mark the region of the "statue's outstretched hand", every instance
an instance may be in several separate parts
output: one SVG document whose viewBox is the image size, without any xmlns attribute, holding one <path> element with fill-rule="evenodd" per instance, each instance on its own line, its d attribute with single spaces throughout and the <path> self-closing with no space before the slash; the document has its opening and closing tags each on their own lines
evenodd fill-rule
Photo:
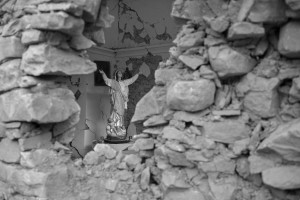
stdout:
<svg viewBox="0 0 300 200">
<path fill-rule="evenodd" d="M 104 72 L 104 71 L 100 69 L 99 71 L 101 75 L 102 74 L 103 76 Z"/>
</svg>

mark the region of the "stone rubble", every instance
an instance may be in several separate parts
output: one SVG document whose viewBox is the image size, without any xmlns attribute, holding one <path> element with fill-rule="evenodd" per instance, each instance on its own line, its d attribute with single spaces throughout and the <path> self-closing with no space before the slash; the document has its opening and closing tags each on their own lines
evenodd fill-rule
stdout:
<svg viewBox="0 0 300 200">
<path fill-rule="evenodd" d="M 145 129 L 134 138 L 134 143 L 125 151 L 118 152 L 107 144 L 98 144 L 84 158 L 71 162 L 70 150 L 63 145 L 72 137 L 72 131 L 79 118 L 79 108 L 70 92 L 62 85 L 39 75 L 55 76 L 88 73 L 93 72 L 93 65 L 81 53 L 82 48 L 91 46 L 91 42 L 83 36 L 83 21 L 92 22 L 96 20 L 95 9 L 100 6 L 98 1 L 68 1 L 62 4 L 53 0 L 17 1 L 16 9 L 30 5 L 17 20 L 11 19 L 0 25 L 6 25 L 1 37 L 0 42 L 13 44 L 8 52 L 0 52 L 1 65 L 12 70 L 0 69 L 5 73 L 0 98 L 0 193 L 11 199 L 68 199 L 83 200 L 104 199 L 229 200 L 296 200 L 300 199 L 300 168 L 299 129 L 300 107 L 299 60 L 298 21 L 287 15 L 289 7 L 298 12 L 298 0 L 259 0 L 229 1 L 222 5 L 223 1 L 185 0 L 175 0 L 171 15 L 177 20 L 184 24 L 174 41 L 175 47 L 170 48 L 170 59 L 161 63 L 155 73 L 155 86 L 138 102 L 132 122 L 143 122 Z M 66 59 L 76 59 L 85 64 L 73 70 L 59 60 L 61 51 Z M 102 28 L 108 27 L 112 18 L 107 13 L 107 7 L 101 8 L 100 23 Z M 45 54 L 46 51 L 29 51 L 38 47 L 50 49 L 50 55 Z M 105 42 L 100 33 L 99 40 L 93 42 L 98 44 Z M 20 79 L 28 80 L 28 84 L 20 83 Z M 26 31 L 32 31 L 32 35 Z"/>
<path fill-rule="evenodd" d="M 75 1 L 71 0 L 8 0 L 0 3 L 0 47 L 0 148 L 0 199 L 47 199 L 51 200 L 64 199 L 87 199 L 91 196 L 80 189 L 84 182 L 83 170 L 78 169 L 79 165 L 71 162 L 69 143 L 73 140 L 75 132 L 75 126 L 79 121 L 80 108 L 75 99 L 73 92 L 66 87 L 66 76 L 91 73 L 96 70 L 96 64 L 89 60 L 85 50 L 98 43 L 94 36 L 87 38 L 88 34 L 93 35 L 92 30 L 110 26 L 114 18 L 108 12 L 106 1 L 90 0 Z M 108 149 L 103 158 L 97 154 L 80 162 L 82 163 L 91 164 L 98 164 L 108 159 L 114 159 L 118 152 Z M 92 159 L 98 159 L 97 163 Z"/>
<path fill-rule="evenodd" d="M 297 1 L 270 0 L 243 1 L 238 10 L 233 11 L 230 4 L 224 12 L 213 15 L 209 12 L 205 13 L 207 4 L 197 13 L 191 10 L 191 15 L 186 14 L 190 3 L 197 6 L 205 2 L 200 0 L 198 5 L 193 1 L 174 1 L 172 13 L 173 17 L 185 23 L 174 41 L 175 47 L 170 48 L 170 58 L 160 64 L 155 74 L 155 84 L 161 91 L 166 90 L 166 95 L 155 96 L 151 90 L 137 105 L 132 122 L 144 121 L 145 129 L 143 133 L 148 135 L 148 140 L 154 141 L 154 156 L 146 159 L 154 159 L 160 176 L 150 170 L 150 175 L 156 181 L 164 195 L 164 199 L 247 200 L 296 200 L 300 199 L 299 172 L 300 168 L 299 133 L 299 77 L 298 62 L 297 58 L 299 45 L 296 36 L 299 30 L 296 19 L 288 21 L 285 10 L 288 6 L 295 5 Z M 142 151 L 136 147 L 147 140 L 143 137 L 137 139 L 133 145 L 135 151 Z M 232 18 L 231 12 L 237 12 L 236 18 Z M 194 49 L 201 49 L 200 53 Z"/>
</svg>

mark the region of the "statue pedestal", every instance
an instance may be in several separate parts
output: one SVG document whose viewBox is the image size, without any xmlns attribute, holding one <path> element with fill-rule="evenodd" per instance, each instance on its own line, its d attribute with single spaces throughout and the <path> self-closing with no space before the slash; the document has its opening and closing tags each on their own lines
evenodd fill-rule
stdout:
<svg viewBox="0 0 300 200">
<path fill-rule="evenodd" d="M 113 144 L 114 144 L 129 143 L 130 141 L 130 139 L 120 139 L 116 140 L 106 139 L 105 137 L 104 142 L 104 143 Z"/>
<path fill-rule="evenodd" d="M 131 140 L 131 138 L 126 138 L 126 136 L 123 140 L 123 138 L 114 137 L 107 135 L 106 139 L 105 137 L 104 139 L 104 143 L 114 144 L 129 143 Z"/>
</svg>

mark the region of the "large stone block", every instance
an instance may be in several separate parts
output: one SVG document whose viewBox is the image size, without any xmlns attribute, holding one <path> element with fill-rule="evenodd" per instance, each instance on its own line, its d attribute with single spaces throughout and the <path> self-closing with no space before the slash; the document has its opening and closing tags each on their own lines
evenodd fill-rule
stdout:
<svg viewBox="0 0 300 200">
<path fill-rule="evenodd" d="M 134 115 L 131 120 L 131 122 L 143 121 L 152 116 L 152 115 L 156 115 L 162 113 L 166 100 L 166 92 L 165 88 L 161 87 L 154 87 L 144 96 L 143 96 L 141 100 L 137 103 Z"/>
<path fill-rule="evenodd" d="M 68 75 L 83 74 L 88 74 L 94 72 L 96 69 L 96 64 L 89 60 L 89 59 L 78 56 L 75 52 L 63 50 L 54 47 L 47 44 L 40 44 L 38 45 L 31 45 L 28 49 L 23 55 L 23 57 L 21 65 L 21 69 L 25 71 L 25 73 L 36 76 L 48 74 L 64 74 Z"/>
<path fill-rule="evenodd" d="M 295 189 L 299 189 L 300 187 L 300 167 L 298 166 L 282 166 L 280 167 L 276 167 L 266 170 L 262 172 L 262 176 L 263 182 L 267 185 L 283 190 Z"/>
<path fill-rule="evenodd" d="M 269 137 L 267 138 L 259 145 L 258 150 L 260 152 L 265 152 L 274 151 L 280 155 L 285 159 L 291 161 L 295 161 L 299 162 L 300 160 L 300 145 L 299 147 L 300 141 L 300 120 L 299 118 L 285 124 L 279 126 L 275 131 L 271 133 Z"/>
<path fill-rule="evenodd" d="M 278 45 L 278 51 L 283 55 L 290 58 L 300 58 L 300 42 L 299 38 L 300 32 L 300 22 L 298 21 L 290 21 L 290 22 L 285 25 L 286 26 L 281 27 L 280 32 L 279 40 Z"/>
<path fill-rule="evenodd" d="M 17 87 L 19 86 L 19 82 L 22 75 L 22 73 L 20 69 L 21 59 L 15 59 L 4 63 L 1 65 L 0 66 L 0 92 L 6 91 Z"/>
<path fill-rule="evenodd" d="M 243 75 L 249 72 L 255 67 L 256 63 L 256 61 L 249 56 L 243 54 L 227 46 L 221 46 L 219 47 L 210 47 L 208 52 L 209 56 L 210 63 L 213 69 L 217 73 L 220 78 L 225 78 Z"/>
<path fill-rule="evenodd" d="M 5 38 L 0 36 L 0 63 L 5 60 L 11 58 L 21 58 L 24 51 L 25 51 L 25 47 L 22 44 L 20 39 L 16 37 L 12 36 L 13 37 L 5 37 Z"/>
<path fill-rule="evenodd" d="M 49 13 L 43 13 L 32 15 L 27 15 L 22 18 L 22 20 L 25 25 L 25 27 L 30 28 L 44 30 L 57 31 L 70 35 L 81 35 L 83 32 L 84 26 L 84 22 L 81 18 L 76 18 L 66 13 L 62 12 L 53 12 Z"/>
<path fill-rule="evenodd" d="M 80 108 L 76 102 L 73 94 L 70 90 L 63 88 L 51 88 L 41 87 L 43 88 L 23 89 L 19 89 L 8 92 L 0 96 L 0 120 L 5 122 L 18 121 L 22 121 L 42 123 L 46 123 L 61 122 L 66 120 L 75 113 L 79 112 Z"/>
<path fill-rule="evenodd" d="M 223 120 L 225 121 L 215 122 L 204 122 L 203 125 L 203 131 L 207 138 L 211 139 L 218 142 L 225 143 L 234 143 L 234 142 L 245 138 L 250 137 L 250 129 L 245 123 L 245 122 L 238 120 Z"/>
<path fill-rule="evenodd" d="M 247 22 L 236 22 L 229 28 L 227 38 L 231 40 L 243 39 L 248 38 L 254 38 L 261 37 L 265 35 L 265 30 L 262 26 L 254 24 Z"/>
<path fill-rule="evenodd" d="M 256 0 L 254 4 L 248 17 L 252 22 L 261 23 L 281 23 L 287 20 L 287 19 L 285 15 L 286 4 L 285 4 L 284 0 Z"/>
<path fill-rule="evenodd" d="M 176 110 L 180 110 L 189 111 L 193 112 L 202 110 L 210 106 L 214 101 L 215 90 L 216 90 L 214 82 L 211 81 L 206 79 L 199 79 L 201 80 L 193 81 L 179 81 L 174 83 L 168 88 L 167 95 L 167 103 L 170 108 Z"/>
<path fill-rule="evenodd" d="M 280 82 L 278 78 L 273 78 L 269 79 L 257 76 L 252 73 L 248 73 L 247 75 L 242 78 L 242 79 L 237 85 L 236 89 L 238 96 L 245 96 L 244 101 L 244 107 L 248 110 L 261 117 L 265 118 L 274 116 L 278 113 L 279 107 L 279 96 L 277 88 Z"/>
<path fill-rule="evenodd" d="M 7 138 L 1 140 L 0 145 L 0 160 L 5 162 L 8 163 L 17 163 L 19 162 L 21 157 L 20 150 L 19 146 L 17 141 L 13 141 Z"/>
</svg>

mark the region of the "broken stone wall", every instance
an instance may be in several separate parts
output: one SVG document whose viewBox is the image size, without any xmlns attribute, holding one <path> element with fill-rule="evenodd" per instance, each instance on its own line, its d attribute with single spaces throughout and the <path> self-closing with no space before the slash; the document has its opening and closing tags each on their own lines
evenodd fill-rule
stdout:
<svg viewBox="0 0 300 200">
<path fill-rule="evenodd" d="M 200 0 L 174 0 L 172 16 L 184 25 L 174 41 L 176 46 L 170 48 L 170 59 L 160 63 L 159 69 L 155 71 L 155 86 L 138 102 L 132 122 L 142 121 L 146 129 L 138 137 L 131 149 L 136 151 L 145 160 L 145 164 L 150 167 L 150 182 L 159 185 L 164 199 L 199 199 L 230 200 L 234 199 L 261 200 L 297 200 L 300 196 L 300 151 L 299 88 L 300 28 L 299 24 L 300 2 L 293 0 L 256 0 L 232 1 L 214 0 L 210 1 Z"/>
<path fill-rule="evenodd" d="M 69 159 L 65 147 L 56 142 L 55 152 L 40 148 L 49 146 L 49 137 L 53 138 L 54 132 L 70 126 L 60 122 L 57 117 L 68 117 L 66 110 L 78 111 L 72 94 L 56 81 L 49 80 L 49 76 L 28 75 L 33 82 L 29 81 L 16 86 L 10 79 L 2 84 L 11 89 L 3 89 L 0 96 L 2 124 L 0 128 L 1 142 L 0 184 L 1 198 L 8 199 L 23 199 L 36 200 L 36 197 L 52 199 L 119 199 L 178 199 L 229 200 L 233 199 L 262 200 L 299 200 L 299 111 L 298 107 L 299 89 L 297 82 L 299 75 L 298 64 L 299 50 L 297 29 L 298 5 L 297 1 L 269 0 L 244 1 L 202 0 L 175 0 L 172 14 L 178 21 L 185 22 L 175 41 L 176 46 L 170 49 L 171 56 L 167 61 L 160 63 L 159 69 L 155 71 L 155 86 L 139 102 L 132 121 L 142 121 L 147 129 L 137 136 L 131 150 L 136 150 L 135 154 L 124 155 L 115 151 L 106 145 L 99 144 L 82 160 L 86 167 L 78 171 L 81 161 L 67 165 Z M 1 44 L 18 49 L 11 51 L 10 47 L 1 53 L 3 58 L 14 58 L 2 61 L 1 69 L 9 69 L 19 65 L 15 58 L 20 58 L 25 49 L 20 42 L 20 35 L 4 36 L 2 27 Z M 41 71 L 30 69 L 23 72 L 25 73 Z M 9 18 L 10 13 L 4 12 L 6 16 L 0 19 Z M 62 138 L 58 137 L 53 139 L 62 142 Z M 54 43 L 42 42 L 46 46 Z M 44 65 L 42 59 L 37 64 Z M 25 83 L 31 85 L 23 89 Z M 5 78 L 14 77 L 6 74 Z M 46 105 L 53 105 L 48 109 Z"/>
<path fill-rule="evenodd" d="M 74 180 L 70 180 L 71 175 L 66 166 L 55 166 L 71 159 L 69 155 L 58 156 L 58 152 L 70 151 L 64 145 L 68 146 L 73 139 L 75 131 L 75 125 L 79 122 L 80 110 L 75 98 L 81 95 L 68 89 L 69 76 L 90 73 L 96 70 L 96 65 L 88 59 L 86 50 L 96 43 L 100 44 L 104 43 L 103 28 L 110 26 L 112 18 L 107 12 L 106 1 L 71 1 L 31 0 L 27 1 L 17 0 L 0 2 L 0 13 L 1 17 L 0 26 L 0 82 L 0 163 L 1 199 L 3 193 L 5 199 L 14 194 L 25 196 L 24 199 L 39 198 L 60 199 L 64 197 L 72 199 L 76 195 L 74 191 L 65 195 L 57 190 L 72 186 Z M 46 160 L 51 160 L 49 166 L 37 167 Z"/>
</svg>

